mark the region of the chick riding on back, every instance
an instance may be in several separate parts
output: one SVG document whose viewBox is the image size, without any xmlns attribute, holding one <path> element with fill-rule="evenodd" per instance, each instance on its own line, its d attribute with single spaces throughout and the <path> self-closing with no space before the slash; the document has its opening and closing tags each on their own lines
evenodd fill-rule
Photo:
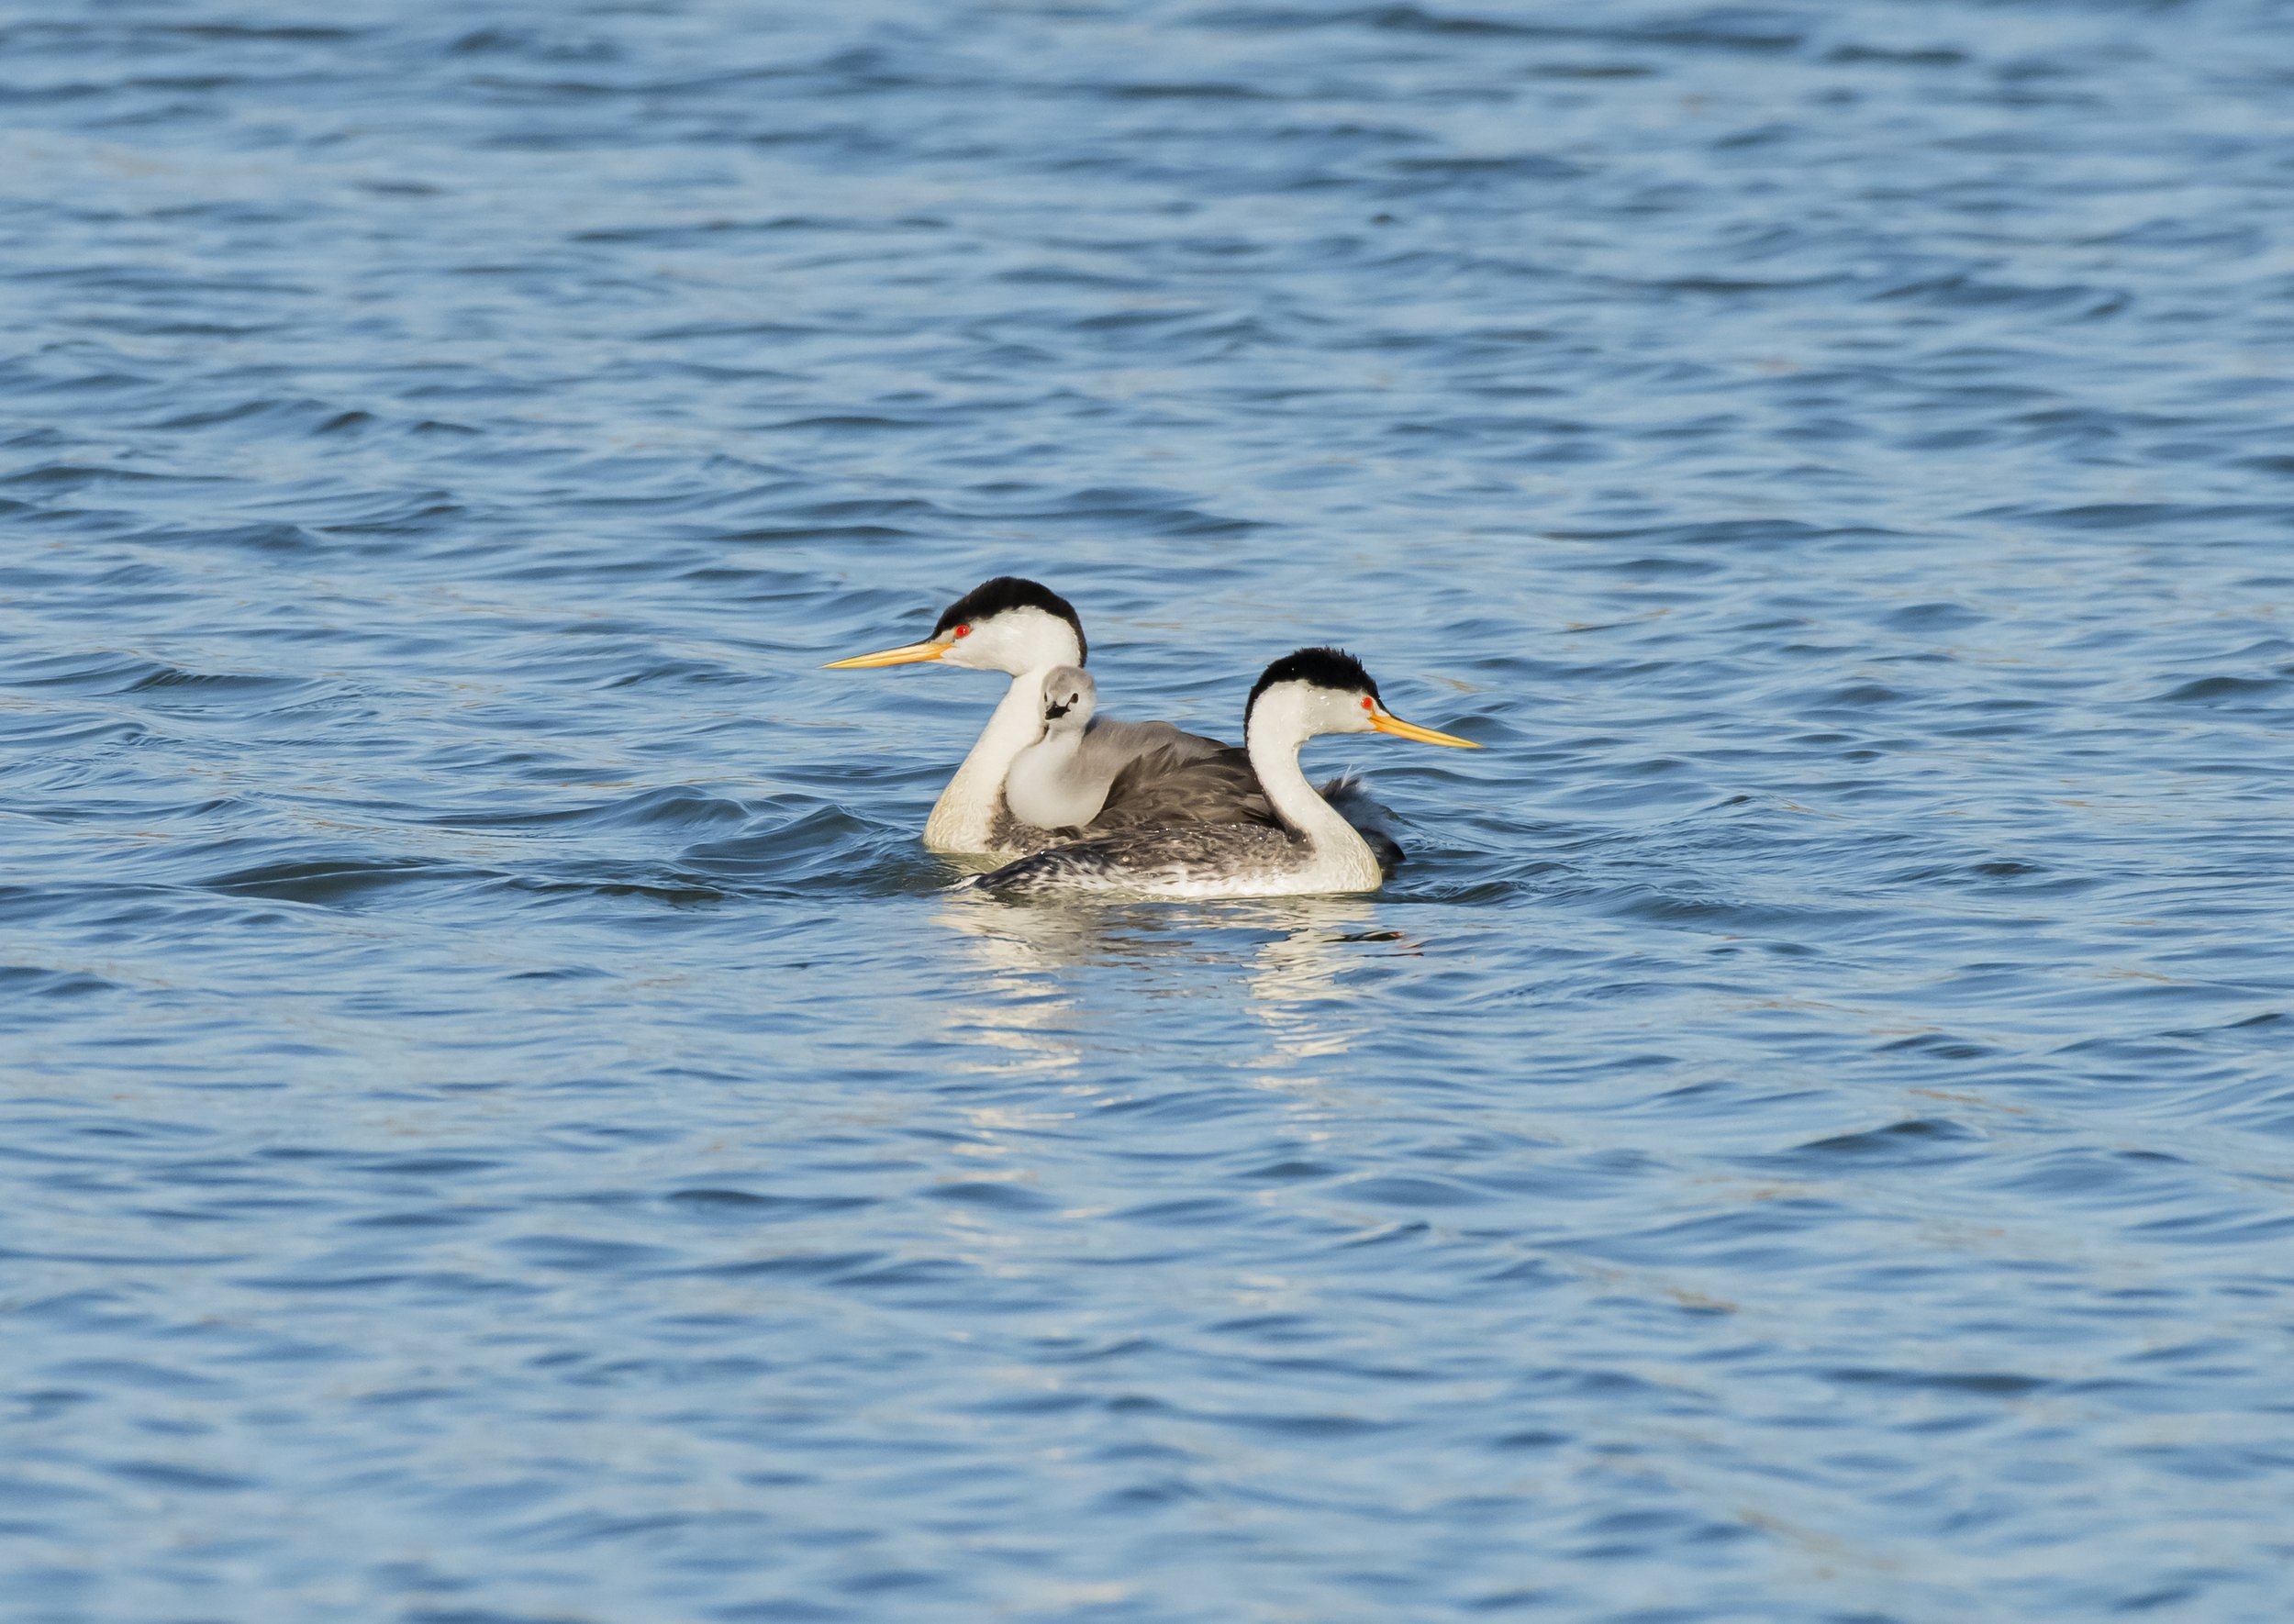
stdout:
<svg viewBox="0 0 2294 1624">
<path fill-rule="evenodd" d="M 1078 829 L 1089 824 L 1102 809 L 1110 783 L 1124 763 L 1101 751 L 1094 762 L 1086 748 L 1096 705 L 1096 681 L 1080 667 L 1062 666 L 1046 673 L 1042 685 L 1043 737 L 1017 756 L 1005 782 L 1006 802 L 1013 817 L 1024 823 L 1047 829 Z"/>
</svg>

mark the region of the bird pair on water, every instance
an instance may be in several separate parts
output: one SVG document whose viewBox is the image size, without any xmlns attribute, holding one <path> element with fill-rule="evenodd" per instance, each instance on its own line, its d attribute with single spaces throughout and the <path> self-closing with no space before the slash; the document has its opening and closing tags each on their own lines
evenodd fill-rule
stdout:
<svg viewBox="0 0 2294 1624">
<path fill-rule="evenodd" d="M 937 851 L 1008 860 L 970 884 L 1001 895 L 1092 892 L 1196 898 L 1374 891 L 1402 854 L 1384 827 L 1384 812 L 1350 779 L 1313 787 L 1297 764 L 1306 740 L 1325 733 L 1377 731 L 1430 743 L 1478 749 L 1473 741 L 1403 721 L 1384 707 L 1375 684 L 1353 658 L 1331 648 L 1303 649 L 1272 662 L 1250 693 L 1242 750 L 1161 723 L 1124 723 L 1096 716 L 1096 686 L 1083 668 L 1088 648 L 1075 607 L 1032 581 L 998 576 L 948 607 L 926 640 L 831 662 L 830 670 L 935 662 L 1010 673 L 1014 682 L 929 817 L 924 843 Z"/>
</svg>

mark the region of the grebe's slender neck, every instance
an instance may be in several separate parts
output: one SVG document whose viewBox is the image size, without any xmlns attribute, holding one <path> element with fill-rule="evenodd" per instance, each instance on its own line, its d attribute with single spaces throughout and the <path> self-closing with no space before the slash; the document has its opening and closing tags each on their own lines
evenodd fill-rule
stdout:
<svg viewBox="0 0 2294 1624">
<path fill-rule="evenodd" d="M 1308 725 L 1300 689 L 1278 688 L 1264 694 L 1252 711 L 1246 729 L 1246 749 L 1262 789 L 1282 823 L 1305 839 L 1311 853 L 1308 866 L 1317 872 L 1328 869 L 1332 889 L 1356 888 L 1374 889 L 1384 877 L 1375 855 L 1358 831 L 1309 784 L 1297 761 L 1301 746 L 1316 730 Z"/>
<path fill-rule="evenodd" d="M 986 853 L 997 850 L 996 833 L 1005 809 L 1003 787 L 1014 760 L 1042 734 L 1041 697 L 1044 674 L 1067 659 L 1062 655 L 1015 675 L 1001 701 L 953 777 L 934 804 L 924 830 L 924 843 L 930 849 L 954 853 Z"/>
<path fill-rule="evenodd" d="M 1008 818 L 1003 787 L 1013 760 L 1043 734 L 1042 699 L 1045 679 L 1053 667 L 1084 665 L 1085 652 L 1079 630 L 1069 621 L 1047 613 L 1020 611 L 1002 614 L 975 627 L 962 653 L 952 653 L 951 663 L 1004 671 L 1013 679 L 985 729 L 931 811 L 923 836 L 927 848 L 954 853 L 990 853 L 997 851 L 997 835 Z"/>
</svg>

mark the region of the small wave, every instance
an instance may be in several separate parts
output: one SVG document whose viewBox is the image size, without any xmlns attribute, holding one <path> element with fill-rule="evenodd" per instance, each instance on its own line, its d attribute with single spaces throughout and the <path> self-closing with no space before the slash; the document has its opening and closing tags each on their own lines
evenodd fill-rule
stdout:
<svg viewBox="0 0 2294 1624">
<path fill-rule="evenodd" d="M 2154 703 L 2213 706 L 2229 703 L 2263 701 L 2285 695 L 2290 686 L 2288 675 L 2244 676 L 2223 674 L 2193 679 L 2155 696 Z"/>
<path fill-rule="evenodd" d="M 692 786 L 674 785 L 647 789 L 601 802 L 559 807 L 496 806 L 480 812 L 440 814 L 425 821 L 442 828 L 504 829 L 695 829 L 748 822 L 752 808 L 738 800 L 708 794 Z"/>
<path fill-rule="evenodd" d="M 87 972 L 54 969 L 40 966 L 0 964 L 0 996 L 28 998 L 77 998 L 102 992 L 118 990 L 119 984 Z"/>
<path fill-rule="evenodd" d="M 1965 1152 L 1956 1148 L 1981 1141 L 1979 1136 L 1954 1122 L 1936 1118 L 1912 1118 L 1858 1133 L 1838 1135 L 1808 1142 L 1778 1162 L 1787 1164 L 1801 1159 L 1853 1158 L 1861 1161 L 1880 1161 L 1897 1164 L 1923 1163 L 1953 1159 Z"/>
<path fill-rule="evenodd" d="M 306 679 L 253 673 L 217 673 L 192 671 L 141 655 L 117 651 L 50 655 L 32 662 L 11 675 L 18 685 L 92 695 L 145 695 L 162 700 L 177 697 L 187 699 L 303 693 L 311 686 Z"/>
<path fill-rule="evenodd" d="M 277 862 L 233 871 L 198 882 L 204 888 L 219 893 L 336 907 L 356 905 L 406 887 L 447 882 L 470 883 L 486 879 L 484 872 L 458 865 L 411 859 L 306 859 Z"/>
</svg>

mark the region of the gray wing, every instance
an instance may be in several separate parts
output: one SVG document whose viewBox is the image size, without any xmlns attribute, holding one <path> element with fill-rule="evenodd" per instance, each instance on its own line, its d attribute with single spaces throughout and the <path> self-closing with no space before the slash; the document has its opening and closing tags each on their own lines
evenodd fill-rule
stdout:
<svg viewBox="0 0 2294 1624">
<path fill-rule="evenodd" d="M 1133 758 L 1110 784 L 1105 806 L 1092 826 L 1093 831 L 1176 824 L 1253 824 L 1273 826 L 1277 822 L 1243 750 L 1184 734 L 1185 745 L 1164 745 Z M 1208 744 L 1207 751 L 1193 747 Z"/>
<path fill-rule="evenodd" d="M 1206 758 L 1232 749 L 1213 739 L 1188 733 L 1167 722 L 1129 722 L 1096 716 L 1086 726 L 1076 758 L 1079 769 L 1104 773 L 1111 779 L 1140 759 L 1154 754 L 1178 763 Z"/>
<path fill-rule="evenodd" d="M 1103 809 L 1091 825 L 1090 833 L 1156 826 L 1195 824 L 1244 824 L 1280 827 L 1243 750 L 1182 733 L 1190 745 L 1212 748 L 1188 756 L 1154 749 L 1132 759 L 1111 783 Z M 1320 792 L 1364 838 L 1389 875 L 1404 860 L 1392 813 L 1371 796 L 1362 781 L 1348 773 L 1323 784 Z"/>
</svg>

